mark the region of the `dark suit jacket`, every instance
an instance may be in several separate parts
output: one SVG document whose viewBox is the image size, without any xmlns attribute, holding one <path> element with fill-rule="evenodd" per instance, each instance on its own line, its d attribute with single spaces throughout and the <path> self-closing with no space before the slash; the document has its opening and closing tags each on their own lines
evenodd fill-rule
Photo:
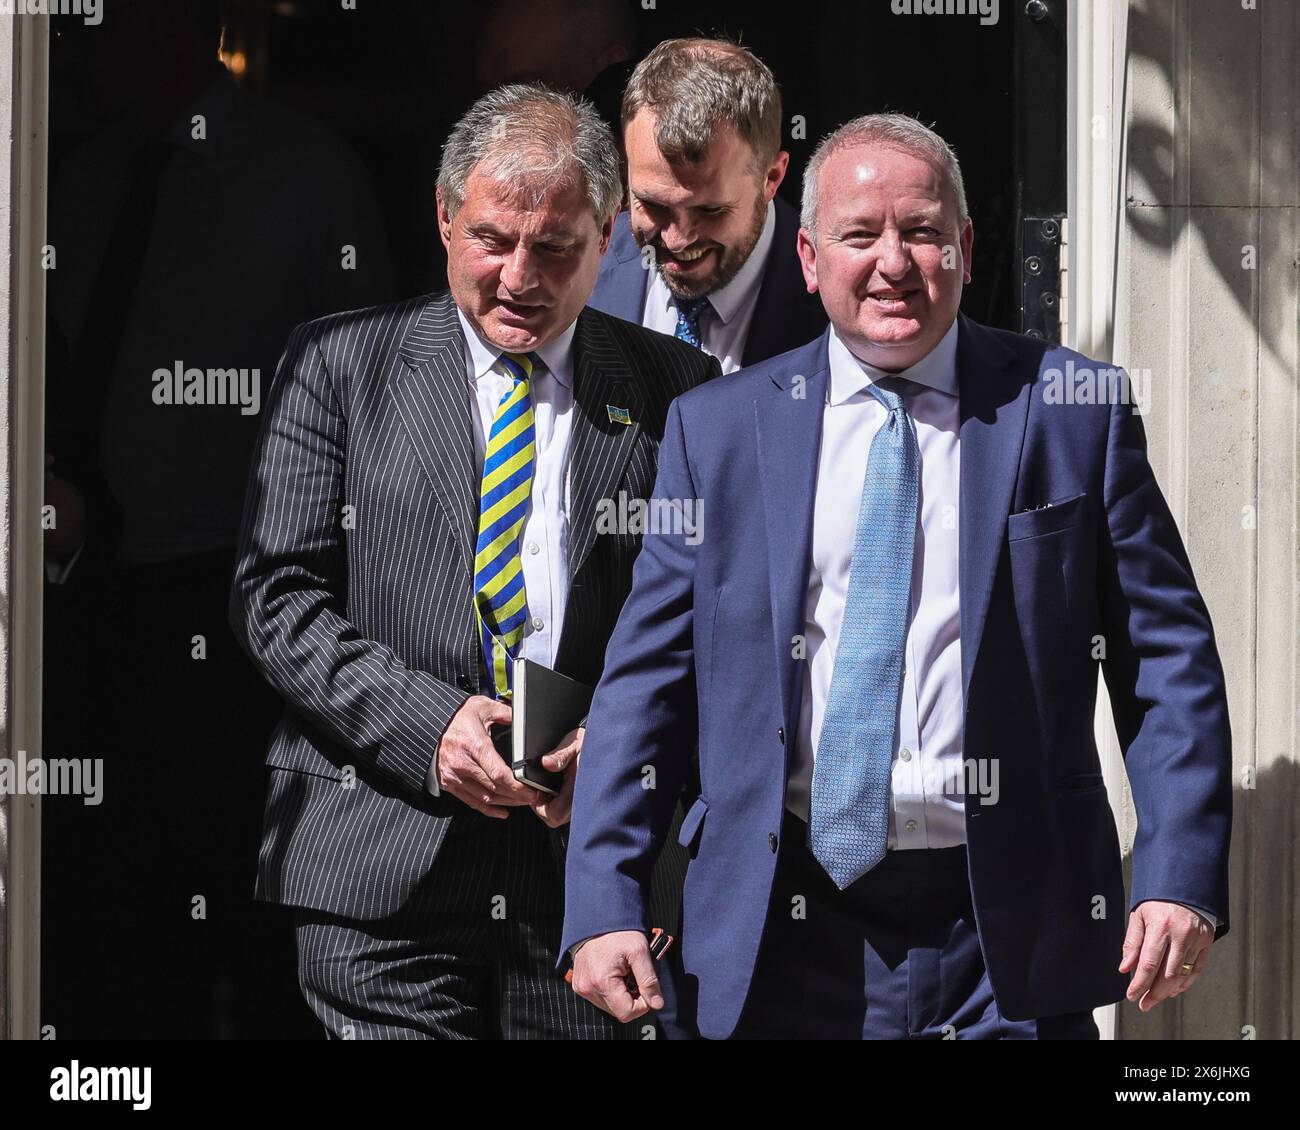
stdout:
<svg viewBox="0 0 1300 1130">
<path fill-rule="evenodd" d="M 462 333 L 451 296 L 444 293 L 403 303 L 331 316 L 295 329 L 269 395 L 251 476 L 231 603 L 232 627 L 253 660 L 288 703 L 266 756 L 272 771 L 257 882 L 259 899 L 364 919 L 386 916 L 400 907 L 431 866 L 453 815 L 470 811 L 454 797 L 429 798 L 424 781 L 438 742 L 454 713 L 477 687 L 479 653 L 472 613 L 472 569 L 479 485 Z M 605 646 L 627 593 L 640 534 L 597 532 L 597 507 L 601 499 L 645 498 L 651 488 L 668 405 L 674 396 L 717 374 L 718 362 L 681 343 L 586 308 L 579 316 L 574 341 L 574 416 L 571 435 L 570 588 L 555 668 L 593 686 L 602 671 Z M 611 423 L 609 405 L 630 410 L 632 425 Z"/>
<path fill-rule="evenodd" d="M 1224 681 L 1209 618 L 1175 525 L 1148 464 L 1141 418 L 1128 404 L 1053 403 L 1048 375 L 1067 366 L 1106 369 L 1068 350 L 962 319 L 959 327 L 960 457 L 959 591 L 966 758 L 998 761 L 1000 795 L 993 805 L 966 793 L 966 832 L 972 900 L 989 976 L 1002 1014 L 1015 1021 L 1086 1009 L 1122 998 L 1128 977 L 1117 972 L 1129 908 L 1154 898 L 1207 908 L 1228 929 L 1228 860 L 1232 794 L 1230 738 Z M 577 784 L 567 861 L 564 945 L 607 931 L 640 928 L 645 881 L 697 734 L 702 788 L 678 835 L 692 856 L 685 882 L 682 934 L 685 969 L 699 978 L 699 1030 L 713 1039 L 730 1035 L 746 998 L 768 911 L 787 782 L 787 752 L 800 718 L 802 676 L 790 641 L 804 631 L 814 492 L 829 362 L 825 336 L 800 350 L 687 393 L 669 411 L 655 494 L 703 500 L 707 535 L 696 545 L 670 533 L 647 537 L 592 708 Z M 1137 810 L 1132 889 L 1126 901 L 1120 848 L 1094 741 L 1099 636 L 1105 640 L 1101 661 Z M 657 789 L 639 786 L 646 763 L 657 769 Z M 858 487 L 846 486 L 845 503 L 856 507 Z"/>
<path fill-rule="evenodd" d="M 804 344 L 821 334 L 828 322 L 818 295 L 807 293 L 796 250 L 796 237 L 799 227 L 798 213 L 778 196 L 774 201 L 775 213 L 774 237 L 742 357 L 743 366 L 748 367 Z M 639 325 L 642 319 L 648 278 L 641 254 L 632 233 L 626 211 L 618 215 L 611 243 L 604 256 L 590 306 Z"/>
</svg>

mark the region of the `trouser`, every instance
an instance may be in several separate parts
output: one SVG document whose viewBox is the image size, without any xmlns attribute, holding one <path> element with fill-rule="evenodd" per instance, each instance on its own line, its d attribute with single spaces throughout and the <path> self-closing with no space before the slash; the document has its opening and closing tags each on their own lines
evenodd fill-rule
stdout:
<svg viewBox="0 0 1300 1130">
<path fill-rule="evenodd" d="M 890 851 L 876 867 L 840 892 L 807 847 L 807 824 L 786 813 L 771 903 L 752 984 L 734 1038 L 865 1039 L 1097 1039 L 1098 1032 L 1090 1011 L 1019 1021 L 1008 1020 L 1000 1013 L 982 957 L 971 900 L 965 847 Z"/>
<path fill-rule="evenodd" d="M 403 907 L 389 917 L 373 921 L 352 920 L 310 909 L 296 913 L 299 983 L 305 999 L 331 1037 L 339 1039 L 644 1039 L 654 1024 L 648 1019 L 625 1026 L 576 995 L 555 968 L 563 920 L 563 836 L 547 828 L 528 808 L 518 808 L 503 822 L 469 811 L 454 817 L 431 871 Z"/>
</svg>

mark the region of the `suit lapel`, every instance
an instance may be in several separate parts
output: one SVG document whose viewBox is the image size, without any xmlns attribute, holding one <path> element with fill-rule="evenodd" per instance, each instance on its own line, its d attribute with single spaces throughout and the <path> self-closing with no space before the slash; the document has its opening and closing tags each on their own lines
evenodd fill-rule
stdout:
<svg viewBox="0 0 1300 1130">
<path fill-rule="evenodd" d="M 960 316 L 957 363 L 960 400 L 960 558 L 959 565 L 960 627 L 964 694 L 968 697 L 972 671 L 986 621 L 993 584 L 1002 550 L 1024 436 L 1032 376 L 1011 365 L 1016 355 L 993 334 L 964 316 Z"/>
<path fill-rule="evenodd" d="M 600 310 L 638 325 L 642 323 L 648 277 L 640 251 L 632 234 L 626 212 L 617 218 L 613 239 L 603 261 L 597 288 L 601 296 Z"/>
<path fill-rule="evenodd" d="M 799 689 L 796 678 L 798 668 L 793 655 L 794 637 L 803 634 L 815 491 L 828 373 L 828 338 L 826 334 L 790 360 L 789 373 L 812 373 L 799 385 L 791 378 L 773 376 L 771 387 L 763 387 L 754 402 L 758 457 L 768 550 L 770 595 L 777 667 L 786 727 L 793 733 Z"/>
<path fill-rule="evenodd" d="M 626 360 L 602 322 L 600 316 L 585 308 L 578 318 L 574 341 L 574 412 L 571 435 L 569 577 L 575 578 L 591 551 L 596 535 L 598 508 L 605 498 L 617 503 L 616 492 L 640 433 L 644 407 L 640 386 Z M 625 410 L 632 423 L 624 424 L 611 419 L 611 409 Z"/>
<path fill-rule="evenodd" d="M 389 396 L 417 454 L 418 460 L 455 536 L 467 570 L 472 573 L 478 502 L 469 388 L 466 380 L 464 338 L 452 299 L 446 291 L 430 300 L 403 342 L 393 363 L 386 386 Z"/>
</svg>

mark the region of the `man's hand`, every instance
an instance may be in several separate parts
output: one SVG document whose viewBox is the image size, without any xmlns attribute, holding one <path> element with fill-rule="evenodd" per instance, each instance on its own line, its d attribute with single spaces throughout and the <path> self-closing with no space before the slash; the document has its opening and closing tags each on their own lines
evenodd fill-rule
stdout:
<svg viewBox="0 0 1300 1130">
<path fill-rule="evenodd" d="M 1213 941 L 1214 932 L 1199 914 L 1185 906 L 1172 902 L 1149 900 L 1141 903 L 1131 913 L 1123 948 L 1123 959 L 1118 968 L 1121 973 L 1136 970 L 1126 994 L 1128 1000 L 1138 1002 L 1141 1011 L 1148 1012 L 1160 1002 L 1186 992 L 1204 970 Z M 1184 962 L 1192 964 L 1189 972 L 1180 968 Z"/>
<path fill-rule="evenodd" d="M 541 758 L 542 767 L 550 771 L 564 773 L 564 782 L 559 792 L 553 796 L 542 795 L 541 802 L 533 805 L 534 811 L 548 826 L 554 828 L 562 826 L 570 820 L 574 787 L 579 758 L 586 728 L 580 727 L 568 733 L 557 748 Z"/>
<path fill-rule="evenodd" d="M 507 818 L 509 808 L 536 804 L 543 799 L 541 794 L 515 779 L 510 768 L 494 748 L 488 728 L 489 724 L 508 725 L 513 714 L 509 705 L 485 696 L 475 695 L 467 699 L 453 717 L 441 740 L 436 754 L 437 774 L 440 788 L 487 816 L 499 819 Z"/>
<path fill-rule="evenodd" d="M 664 1006 L 647 939 L 641 931 L 620 931 L 594 937 L 581 944 L 575 956 L 572 985 L 575 992 L 625 1024 Z M 637 996 L 633 996 L 625 980 L 630 973 L 637 985 Z"/>
</svg>

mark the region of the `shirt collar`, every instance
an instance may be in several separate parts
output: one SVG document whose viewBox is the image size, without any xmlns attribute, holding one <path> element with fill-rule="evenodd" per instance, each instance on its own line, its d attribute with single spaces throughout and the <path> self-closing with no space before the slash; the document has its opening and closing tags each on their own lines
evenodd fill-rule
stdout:
<svg viewBox="0 0 1300 1130">
<path fill-rule="evenodd" d="M 457 305 L 457 312 L 466 342 L 470 382 L 475 383 L 492 371 L 503 351 L 481 337 L 465 315 Z M 562 334 L 547 345 L 535 351 L 545 365 L 547 370 L 563 387 L 570 388 L 572 381 L 572 347 L 576 329 L 576 318 Z"/>
<path fill-rule="evenodd" d="M 775 216 L 775 205 L 769 200 L 763 226 L 758 239 L 751 253 L 735 276 L 724 286 L 706 296 L 716 316 L 723 324 L 727 324 L 742 311 L 749 299 L 756 294 L 761 284 L 763 271 L 774 240 Z M 665 308 L 676 310 L 676 304 L 672 293 L 656 270 L 654 278 Z"/>
<path fill-rule="evenodd" d="M 892 377 L 902 378 L 954 397 L 958 396 L 956 361 L 958 337 L 958 323 L 955 319 L 944 336 L 932 351 L 911 367 L 898 373 L 887 372 L 869 364 L 854 355 L 835 330 L 831 332 L 829 345 L 830 379 L 827 398 L 830 405 L 843 403 L 880 379 Z"/>
<path fill-rule="evenodd" d="M 769 200 L 765 220 L 758 240 L 750 255 L 732 280 L 723 287 L 708 296 L 709 302 L 720 321 L 725 324 L 730 322 L 740 311 L 751 296 L 757 292 L 774 238 L 775 210 L 773 203 Z"/>
</svg>

